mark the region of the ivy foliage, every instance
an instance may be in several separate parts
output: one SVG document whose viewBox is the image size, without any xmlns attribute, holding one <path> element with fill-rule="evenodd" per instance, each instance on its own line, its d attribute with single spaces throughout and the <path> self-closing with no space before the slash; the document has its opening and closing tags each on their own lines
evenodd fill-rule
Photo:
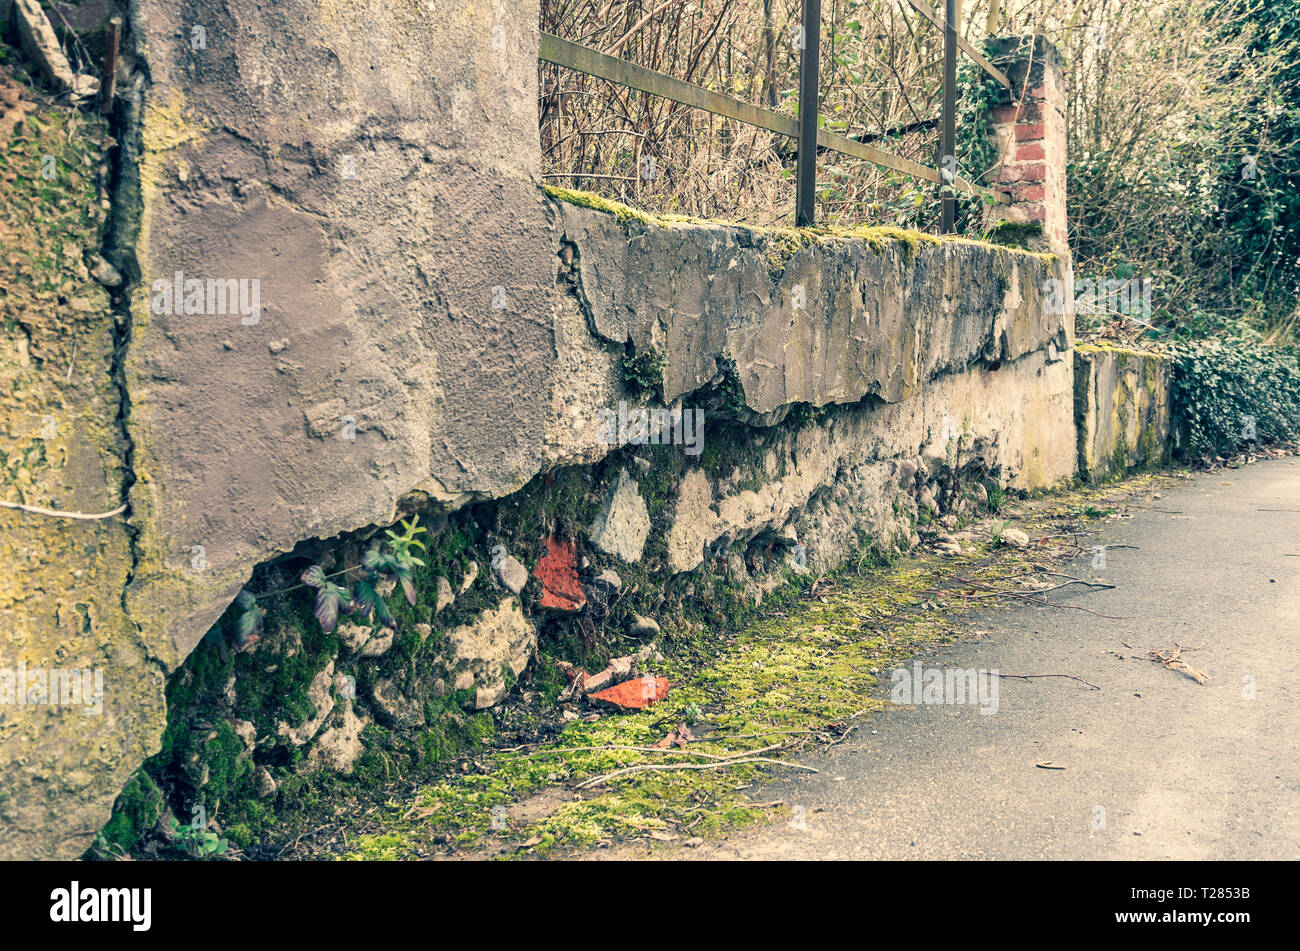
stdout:
<svg viewBox="0 0 1300 951">
<path fill-rule="evenodd" d="M 1000 157 L 993 133 L 993 109 L 1002 101 L 1003 89 L 999 82 L 968 57 L 959 56 L 956 80 L 957 93 L 956 144 L 958 156 L 957 175 L 974 184 L 990 187 L 995 186 Z M 978 232 L 987 200 L 953 190 L 956 201 L 956 224 L 958 233 Z M 987 40 L 981 52 L 989 58 L 994 52 Z"/>
<path fill-rule="evenodd" d="M 1173 393 L 1175 417 L 1181 427 L 1184 456 L 1193 459 L 1231 454 L 1263 444 L 1292 442 L 1300 439 L 1300 347 L 1268 347 L 1259 340 L 1242 335 L 1230 338 L 1177 343 L 1172 348 L 1175 356 Z"/>
</svg>

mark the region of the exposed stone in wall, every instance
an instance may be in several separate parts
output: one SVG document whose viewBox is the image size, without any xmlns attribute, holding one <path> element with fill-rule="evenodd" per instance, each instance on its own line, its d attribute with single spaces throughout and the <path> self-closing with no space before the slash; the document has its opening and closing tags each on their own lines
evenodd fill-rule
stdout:
<svg viewBox="0 0 1300 951">
<path fill-rule="evenodd" d="M 1120 477 L 1132 469 L 1163 465 L 1172 456 L 1174 431 L 1172 416 L 1172 361 L 1158 354 L 1109 347 L 1081 346 L 1074 351 L 1075 377 L 1075 421 L 1077 429 L 1079 475 L 1093 482 Z"/>
<path fill-rule="evenodd" d="M 523 615 L 518 598 L 506 598 L 495 610 L 485 611 L 476 623 L 455 628 L 448 633 L 451 653 L 448 662 L 469 679 L 454 683 L 456 689 L 475 689 L 474 707 L 480 709 L 495 705 L 503 699 L 507 688 L 505 676 L 507 670 L 512 677 L 518 677 L 531 659 L 536 646 L 537 636 L 535 626 Z"/>
<path fill-rule="evenodd" d="M 710 481 L 699 468 L 690 470 L 682 483 L 667 539 L 668 569 L 676 573 L 698 567 L 708 555 L 765 535 L 779 536 L 784 525 L 792 526 L 789 538 L 805 545 L 808 563 L 821 570 L 831 570 L 869 539 L 905 549 L 922 493 L 946 488 L 939 480 L 955 470 L 975 473 L 975 481 L 991 475 L 998 484 L 1025 489 L 1054 484 L 1073 475 L 1073 452 L 1069 362 L 1040 353 L 995 371 L 985 369 L 939 378 L 914 397 L 895 405 L 860 405 L 835 411 L 824 424 L 779 430 L 766 444 L 780 459 L 779 477 L 739 491 L 726 480 Z M 924 453 L 937 443 L 945 448 L 936 458 Z M 904 511 L 894 507 L 902 498 L 908 500 Z M 945 499 L 945 511 L 958 500 Z"/>
<path fill-rule="evenodd" d="M 611 490 L 605 503 L 590 529 L 592 542 L 596 547 L 629 563 L 641 560 L 650 526 L 646 504 L 640 494 L 637 482 L 629 477 L 626 470 L 620 470 L 618 481 Z"/>
<path fill-rule="evenodd" d="M 944 375 L 897 405 L 868 400 L 789 416 L 781 426 L 753 427 L 719 414 L 699 457 L 676 445 L 622 446 L 598 463 L 557 468 L 510 496 L 468 507 L 438 521 L 428 540 L 428 566 L 416 569 L 416 605 L 394 598 L 395 631 L 347 622 L 331 637 L 322 631 L 302 590 L 265 600 L 275 629 L 249 650 L 223 659 L 219 645 L 231 642 L 225 628 L 217 627 L 173 679 L 173 688 L 194 678 L 172 718 L 225 724 L 241 737 L 252 728 L 250 761 L 242 772 L 229 767 L 221 729 L 210 741 L 190 730 L 176 730 L 177 744 L 151 767 L 177 809 L 221 799 L 223 830 L 247 845 L 270 809 L 293 810 L 295 783 L 311 769 L 364 777 L 395 765 L 412 771 L 444 752 L 442 736 L 480 718 L 554 717 L 554 661 L 597 657 L 595 669 L 629 640 L 673 638 L 686 618 L 705 621 L 721 636 L 768 593 L 800 572 L 827 571 L 870 552 L 888 556 L 914 547 L 920 518 L 972 515 L 992 486 L 1035 487 L 1070 477 L 1074 459 L 1070 394 L 1071 363 L 1040 352 L 998 367 Z M 650 526 L 641 559 L 632 564 L 596 544 L 599 511 L 635 481 Z M 324 552 L 314 548 L 256 571 L 251 590 L 281 589 L 311 559 L 331 568 L 354 562 L 365 541 L 345 538 Z M 533 576 L 517 597 L 503 593 L 492 572 L 475 570 L 488 550 L 509 550 Z M 565 612 L 548 605 L 559 566 L 582 593 Z M 166 782 L 193 758 L 214 764 L 186 783 Z M 440 578 L 459 593 L 441 610 Z M 691 396 L 711 408 L 708 388 Z M 296 767 L 289 747 L 304 755 Z"/>
</svg>

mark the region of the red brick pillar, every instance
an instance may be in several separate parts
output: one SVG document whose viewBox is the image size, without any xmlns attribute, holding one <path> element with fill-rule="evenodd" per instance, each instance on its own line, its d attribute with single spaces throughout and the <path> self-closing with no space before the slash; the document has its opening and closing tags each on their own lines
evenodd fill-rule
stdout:
<svg viewBox="0 0 1300 951">
<path fill-rule="evenodd" d="M 993 40 L 993 62 L 1008 76 L 1013 89 L 1002 88 L 1002 99 L 993 110 L 993 131 L 1001 160 L 997 188 L 1009 190 L 1013 202 L 989 207 L 990 225 L 1001 221 L 1042 225 L 1042 238 L 1031 242 L 1069 259 L 1066 207 L 1066 93 L 1060 58 L 1054 46 L 1041 36 L 997 38 Z"/>
</svg>

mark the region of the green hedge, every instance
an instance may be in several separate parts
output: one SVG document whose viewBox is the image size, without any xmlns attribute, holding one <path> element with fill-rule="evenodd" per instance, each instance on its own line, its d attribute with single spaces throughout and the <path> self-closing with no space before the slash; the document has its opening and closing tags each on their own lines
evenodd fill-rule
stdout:
<svg viewBox="0 0 1300 951">
<path fill-rule="evenodd" d="M 1181 454 L 1192 461 L 1207 456 L 1230 454 L 1257 445 L 1300 441 L 1300 350 L 1294 347 L 1269 347 L 1255 339 L 1235 338 L 1180 343 L 1171 347 L 1175 359 L 1173 394 L 1175 418 L 1181 434 Z M 1251 438 L 1250 420 L 1254 430 Z"/>
</svg>

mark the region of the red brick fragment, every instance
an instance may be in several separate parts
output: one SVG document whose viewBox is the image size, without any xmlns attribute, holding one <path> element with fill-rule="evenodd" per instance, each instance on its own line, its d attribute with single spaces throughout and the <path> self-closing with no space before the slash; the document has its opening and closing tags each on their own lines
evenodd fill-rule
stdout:
<svg viewBox="0 0 1300 951">
<path fill-rule="evenodd" d="M 622 709 L 640 710 L 666 697 L 670 685 L 666 678 L 647 675 L 628 680 L 600 692 L 588 695 L 589 699 L 601 701 Z"/>
<path fill-rule="evenodd" d="M 576 555 L 576 545 L 573 541 L 551 536 L 546 541 L 548 551 L 538 562 L 532 574 L 541 581 L 543 589 L 539 604 L 541 609 L 562 613 L 576 613 L 585 606 L 586 598 L 577 574 Z"/>
</svg>

